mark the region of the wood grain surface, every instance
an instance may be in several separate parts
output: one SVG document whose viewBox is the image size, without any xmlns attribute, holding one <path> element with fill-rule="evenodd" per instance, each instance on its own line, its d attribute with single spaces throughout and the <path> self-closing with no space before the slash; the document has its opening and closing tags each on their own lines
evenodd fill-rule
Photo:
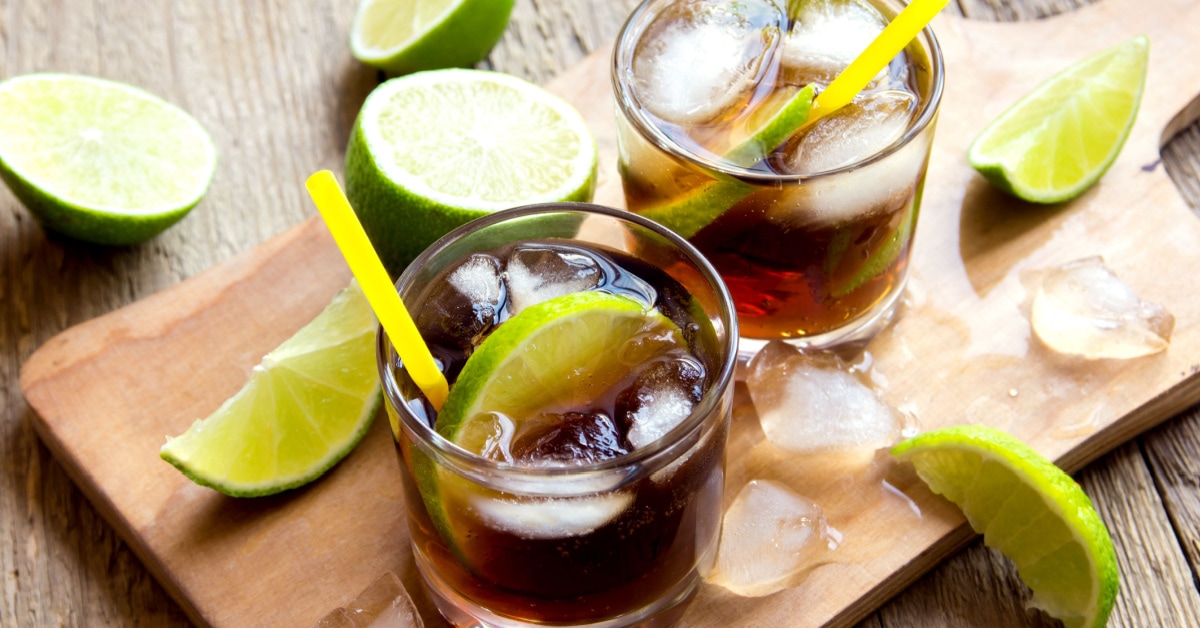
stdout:
<svg viewBox="0 0 1200 628">
<path fill-rule="evenodd" d="M 43 233 L 6 190 L 0 191 L 0 311 L 0 380 L 0 461 L 0 565 L 3 569 L 0 625 L 177 625 L 188 621 L 31 433 L 29 411 L 18 390 L 18 367 L 39 346 L 65 328 L 145 297 L 258 244 L 312 214 L 298 183 L 314 168 L 338 168 L 349 127 L 362 99 L 380 77 L 349 59 L 344 41 L 352 8 L 348 2 L 143 3 L 130 1 L 98 3 L 6 0 L 0 3 L 0 78 L 41 69 L 89 73 L 141 85 L 186 108 L 214 132 L 223 158 L 212 191 L 199 208 L 179 225 L 144 245 L 119 249 L 92 247 Z M 1122 591 L 1112 625 L 1199 625 L 1200 605 L 1195 584 L 1200 555 L 1200 414 L 1192 409 L 1085 468 L 1078 477 L 1115 533 L 1122 570 Z M 866 625 L 1041 625 L 1049 620 L 1023 608 L 1029 597 L 1007 562 L 977 543 L 890 601 Z M 519 2 L 508 32 L 487 63 L 492 67 L 543 83 L 610 38 L 634 2 L 599 0 Z M 1193 124 L 1163 149 L 1164 164 L 1194 208 L 1200 201 L 1200 133 Z M 978 19 L 1026 19 L 1070 9 L 1081 3 L 1022 0 L 1018 2 L 959 2 L 962 13 Z M 330 76 L 338 78 L 326 89 L 312 89 Z M 322 101 L 300 95 L 324 93 Z"/>
</svg>

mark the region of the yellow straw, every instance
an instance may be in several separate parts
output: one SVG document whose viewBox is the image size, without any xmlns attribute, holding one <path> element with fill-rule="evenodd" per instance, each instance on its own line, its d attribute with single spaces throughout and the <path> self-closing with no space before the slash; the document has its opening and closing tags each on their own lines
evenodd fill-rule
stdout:
<svg viewBox="0 0 1200 628">
<path fill-rule="evenodd" d="M 930 21 L 948 4 L 949 0 L 913 0 L 910 4 L 896 16 L 870 45 L 816 97 L 805 127 L 848 104 Z"/>
<path fill-rule="evenodd" d="M 421 389 L 435 409 L 440 410 L 448 393 L 448 384 L 419 333 L 412 319 L 333 174 L 326 169 L 312 175 L 306 182 L 306 187 L 370 304 L 392 342 L 415 384 Z"/>
</svg>

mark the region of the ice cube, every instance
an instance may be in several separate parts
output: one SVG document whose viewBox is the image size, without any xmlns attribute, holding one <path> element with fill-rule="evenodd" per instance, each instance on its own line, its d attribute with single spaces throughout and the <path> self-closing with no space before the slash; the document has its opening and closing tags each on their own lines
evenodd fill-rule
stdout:
<svg viewBox="0 0 1200 628">
<path fill-rule="evenodd" d="M 824 87 L 846 67 L 882 32 L 887 22 L 881 14 L 867 3 L 854 0 L 819 0 L 799 3 L 799 11 L 782 43 L 782 61 L 789 80 L 799 84 L 816 83 Z"/>
<path fill-rule="evenodd" d="M 650 365 L 637 379 L 634 384 L 620 394 L 616 404 L 616 414 L 626 432 L 626 437 L 633 448 L 643 447 L 658 440 L 689 416 L 703 394 L 703 383 L 705 372 L 703 366 L 691 358 L 681 357 L 657 361 Z"/>
<path fill-rule="evenodd" d="M 717 0 L 684 0 L 669 7 L 648 27 L 633 64 L 635 94 L 643 106 L 656 116 L 668 121 L 681 124 L 697 124 L 706 122 L 731 109 L 755 87 L 765 58 L 778 41 L 786 14 L 774 0 L 742 0 L 736 3 Z"/>
<path fill-rule="evenodd" d="M 318 622 L 317 628 L 424 628 L 423 621 L 404 586 L 394 573 L 387 572 L 359 594 L 352 602 L 344 607 L 340 607 L 329 613 Z"/>
<path fill-rule="evenodd" d="M 1040 340 L 1054 351 L 1096 359 L 1108 358 L 1125 359 L 1148 355 L 1166 350 L 1174 327 L 1174 317 L 1163 306 L 1143 300 L 1108 268 L 1100 257 L 1089 257 L 1047 270 L 1033 302 L 1031 317 L 1032 328 Z"/>
<path fill-rule="evenodd" d="M 832 546 L 830 530 L 819 505 L 778 483 L 765 480 L 752 480 L 741 490 L 724 515 L 722 531 L 713 581 L 739 595 L 755 597 L 768 595 L 793 585 L 809 571 L 823 562 Z"/>
<path fill-rule="evenodd" d="M 784 189 L 785 199 L 768 209 L 768 219 L 784 228 L 799 228 L 814 224 L 838 224 L 877 212 L 897 212 L 914 198 L 919 180 L 926 167 L 931 135 L 921 134 L 887 156 L 855 169 L 839 172 L 836 176 L 812 179 Z M 795 153 L 787 153 L 787 158 L 795 157 Z M 785 170 L 791 166 L 780 165 Z"/>
<path fill-rule="evenodd" d="M 518 464 L 533 466 L 559 466 L 575 464 L 588 464 L 615 458 L 629 452 L 621 443 L 622 438 L 611 418 L 603 414 L 593 413 L 569 412 L 559 416 L 543 416 L 537 422 L 543 426 L 524 435 L 512 448 L 513 457 Z"/>
<path fill-rule="evenodd" d="M 495 412 L 489 412 L 474 418 L 470 423 L 473 433 L 472 440 L 482 440 L 482 445 L 477 453 L 481 456 L 490 460 L 511 464 L 514 460 L 512 449 L 514 436 L 516 432 L 516 425 L 512 419 L 503 413 Z"/>
<path fill-rule="evenodd" d="M 504 275 L 509 301 L 510 314 L 514 315 L 525 308 L 556 297 L 597 287 L 604 279 L 602 270 L 594 258 L 565 248 L 551 247 L 522 246 L 513 251 L 507 262 Z"/>
<path fill-rule="evenodd" d="M 864 380 L 850 370 L 843 361 L 831 354 L 817 351 L 801 351 L 781 341 L 773 341 L 764 347 L 750 363 L 747 386 L 766 438 L 775 446 L 791 451 L 807 453 L 826 452 L 868 452 L 893 444 L 899 436 L 902 426 L 898 416 Z"/>
<path fill-rule="evenodd" d="M 915 110 L 915 97 L 907 91 L 886 90 L 860 96 L 855 101 L 819 120 L 798 141 L 788 145 L 784 163 L 788 172 L 799 174 L 810 174 L 834 170 L 860 161 L 883 150 L 901 138 L 908 127 Z"/>
<path fill-rule="evenodd" d="M 499 322 L 498 316 L 503 295 L 503 288 L 500 277 L 499 260 L 489 255 L 477 254 L 470 256 L 449 274 L 447 281 L 455 290 L 442 291 L 434 296 L 431 309 L 441 315 L 442 326 L 446 334 L 466 348 L 478 344 L 489 329 Z"/>
<path fill-rule="evenodd" d="M 613 492 L 602 494 L 574 497 L 497 498 L 480 495 L 470 495 L 470 505 L 485 523 L 493 527 L 525 538 L 536 539 L 566 538 L 584 535 L 614 520 L 632 504 L 634 498 L 627 492 Z"/>
</svg>

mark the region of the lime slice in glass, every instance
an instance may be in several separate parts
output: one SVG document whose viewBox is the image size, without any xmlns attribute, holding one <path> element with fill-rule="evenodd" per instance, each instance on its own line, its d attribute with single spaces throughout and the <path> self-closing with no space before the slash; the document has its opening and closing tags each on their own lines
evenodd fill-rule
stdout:
<svg viewBox="0 0 1200 628">
<path fill-rule="evenodd" d="M 968 152 L 968 162 L 995 186 L 1021 199 L 1039 203 L 1057 203 L 1077 197 L 1097 181 L 1115 161 L 1134 123 L 1145 83 L 1149 45 L 1146 36 L 1137 36 L 1075 64 L 1049 79 L 1023 97 L 994 121 L 975 139 Z"/>
<path fill-rule="evenodd" d="M 685 238 L 691 237 L 710 224 L 732 207 L 755 191 L 755 186 L 733 179 L 718 179 L 705 184 L 686 195 L 659 206 L 639 209 L 638 213 L 665 226 Z M 793 95 L 771 115 L 755 125 L 756 131 L 725 154 L 725 160 L 747 169 L 762 160 L 800 129 L 808 119 L 815 91 L 811 83 Z"/>
<path fill-rule="evenodd" d="M 496 459 L 489 447 L 505 437 L 497 434 L 499 421 L 512 422 L 513 433 L 546 416 L 567 411 L 598 398 L 619 384 L 632 369 L 674 349 L 686 347 L 681 330 L 662 314 L 630 299 L 589 290 L 560 296 L 528 307 L 498 327 L 471 355 L 456 381 L 434 425 L 438 433 L 468 451 Z M 411 448 L 414 474 L 433 524 L 459 559 L 469 565 L 475 564 L 467 549 L 472 543 L 447 515 L 448 510 L 465 510 L 486 518 L 491 526 L 516 532 L 525 538 L 566 537 L 585 533 L 611 520 L 627 507 L 631 496 L 621 492 L 547 499 L 519 499 L 489 490 L 442 469 L 417 448 Z"/>
<path fill-rule="evenodd" d="M 514 4 L 514 0 L 362 0 L 358 6 L 351 30 L 350 41 L 351 52 L 360 61 L 394 74 L 400 74 L 423 70 L 469 66 L 483 59 L 504 33 Z"/>
<path fill-rule="evenodd" d="M 490 424 L 491 413 L 499 413 L 518 421 L 538 412 L 564 412 L 597 398 L 621 381 L 633 368 L 670 349 L 685 346 L 680 330 L 665 316 L 629 298 L 587 290 L 562 296 L 528 307 L 497 328 L 468 359 L 438 416 L 435 429 L 448 439 L 474 453 L 481 453 L 489 428 L 478 423 Z"/>
<path fill-rule="evenodd" d="M 1016 564 L 1020 577 L 1034 592 L 1033 604 L 1064 622 L 1068 628 L 1105 626 L 1114 602 L 1119 582 L 1115 552 L 1110 535 L 1086 494 L 1071 477 L 1019 440 L 999 430 L 978 424 L 935 430 L 906 440 L 891 450 L 895 457 L 913 462 L 918 475 L 936 492 L 960 506 L 973 529 L 984 535 L 985 544 L 1000 550 Z"/>
<path fill-rule="evenodd" d="M 374 90 L 363 104 L 347 150 L 345 180 L 346 192 L 376 250 L 391 273 L 397 273 L 431 243 L 455 227 L 497 210 L 531 203 L 590 200 L 594 189 L 597 158 L 596 145 L 581 116 L 568 104 L 539 87 L 514 77 L 494 72 L 452 69 L 419 73 L 387 81 Z"/>
<path fill-rule="evenodd" d="M 168 440 L 159 454 L 195 482 L 237 497 L 268 495 L 309 483 L 342 459 L 363 438 L 382 400 L 375 358 L 376 319 L 357 283 L 353 281 L 311 322 L 262 359 L 243 388 L 205 419 L 196 421 L 183 435 Z"/>
<path fill-rule="evenodd" d="M 110 245 L 125 245 L 144 241 L 178 221 L 201 200 L 213 176 L 217 160 L 214 144 L 200 124 L 183 110 L 140 89 L 115 82 L 90 77 L 61 74 L 29 74 L 0 81 L 0 175 L 17 196 L 45 227 L 81 240 Z"/>
</svg>

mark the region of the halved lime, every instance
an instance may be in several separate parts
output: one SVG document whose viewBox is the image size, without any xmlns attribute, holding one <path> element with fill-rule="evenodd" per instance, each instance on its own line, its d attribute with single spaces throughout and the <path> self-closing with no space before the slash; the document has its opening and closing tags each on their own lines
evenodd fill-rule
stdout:
<svg viewBox="0 0 1200 628">
<path fill-rule="evenodd" d="M 1134 123 L 1145 83 L 1149 42 L 1145 36 L 1137 36 L 1073 65 L 1052 77 L 1019 100 L 984 129 L 972 144 L 968 153 L 968 162 L 995 186 L 1024 200 L 1040 203 L 1057 203 L 1075 198 L 1100 179 L 1117 157 Z"/>
<path fill-rule="evenodd" d="M 98 78 L 63 74 L 28 74 L 0 81 L 0 175 L 20 200 L 45 227 L 81 240 L 110 245 L 127 245 L 147 240 L 181 219 L 203 196 L 215 172 L 216 150 L 211 138 L 196 120 L 181 109 L 138 88 Z"/>
<path fill-rule="evenodd" d="M 755 186 L 733 179 L 717 179 L 702 185 L 686 195 L 662 205 L 638 210 L 638 213 L 665 226 L 685 238 L 692 237 L 754 191 Z M 725 160 L 742 167 L 751 167 L 766 157 L 800 129 L 808 119 L 815 91 L 811 83 L 790 97 L 781 107 L 759 124 L 753 134 L 726 153 Z"/>
<path fill-rule="evenodd" d="M 356 281 L 350 286 L 338 294 L 319 316 L 270 353 L 255 367 L 247 384 L 206 419 L 196 421 L 183 435 L 168 439 L 159 454 L 195 482 L 237 497 L 268 495 L 300 486 L 317 478 L 348 454 L 366 433 L 382 399 L 375 359 L 376 318 Z"/>
<path fill-rule="evenodd" d="M 511 421 L 516 429 L 547 414 L 559 413 L 591 401 L 618 384 L 633 368 L 675 348 L 686 346 L 680 328 L 656 310 L 628 298 L 600 292 L 588 291 L 563 295 L 526 308 L 500 326 L 482 342 L 465 364 L 435 422 L 438 433 L 470 452 L 503 460 L 487 449 L 504 438 L 500 422 Z M 414 474 L 432 521 L 451 549 L 467 566 L 473 563 L 463 550 L 468 544 L 447 514 L 448 509 L 464 509 L 487 519 L 490 525 L 531 538 L 575 536 L 604 524 L 628 506 L 629 495 L 622 493 L 589 496 L 521 500 L 489 490 L 441 469 L 429 458 L 413 447 Z"/>
<path fill-rule="evenodd" d="M 494 72 L 452 69 L 419 73 L 387 81 L 374 90 L 363 104 L 346 153 L 345 190 L 367 233 L 391 273 L 398 273 L 427 246 L 453 228 L 499 209 L 540 202 L 590 200 L 594 189 L 597 160 L 596 145 L 581 116 L 568 104 L 539 87 L 514 77 Z"/>
<path fill-rule="evenodd" d="M 898 459 L 912 461 L 919 476 L 936 492 L 961 507 L 973 529 L 983 534 L 986 544 L 1001 551 L 1016 563 L 1020 577 L 1034 592 L 1033 604 L 1064 622 L 1068 628 L 1105 626 L 1120 584 L 1115 552 L 1109 533 L 1088 497 L 1071 477 L 1019 440 L 999 430 L 977 424 L 934 430 L 906 440 L 891 450 Z"/>
<path fill-rule="evenodd" d="M 394 74 L 400 74 L 424 70 L 469 66 L 483 59 L 500 38 L 506 28 L 515 0 L 361 0 L 351 28 L 350 43 L 352 54 L 361 61 Z"/>
</svg>

